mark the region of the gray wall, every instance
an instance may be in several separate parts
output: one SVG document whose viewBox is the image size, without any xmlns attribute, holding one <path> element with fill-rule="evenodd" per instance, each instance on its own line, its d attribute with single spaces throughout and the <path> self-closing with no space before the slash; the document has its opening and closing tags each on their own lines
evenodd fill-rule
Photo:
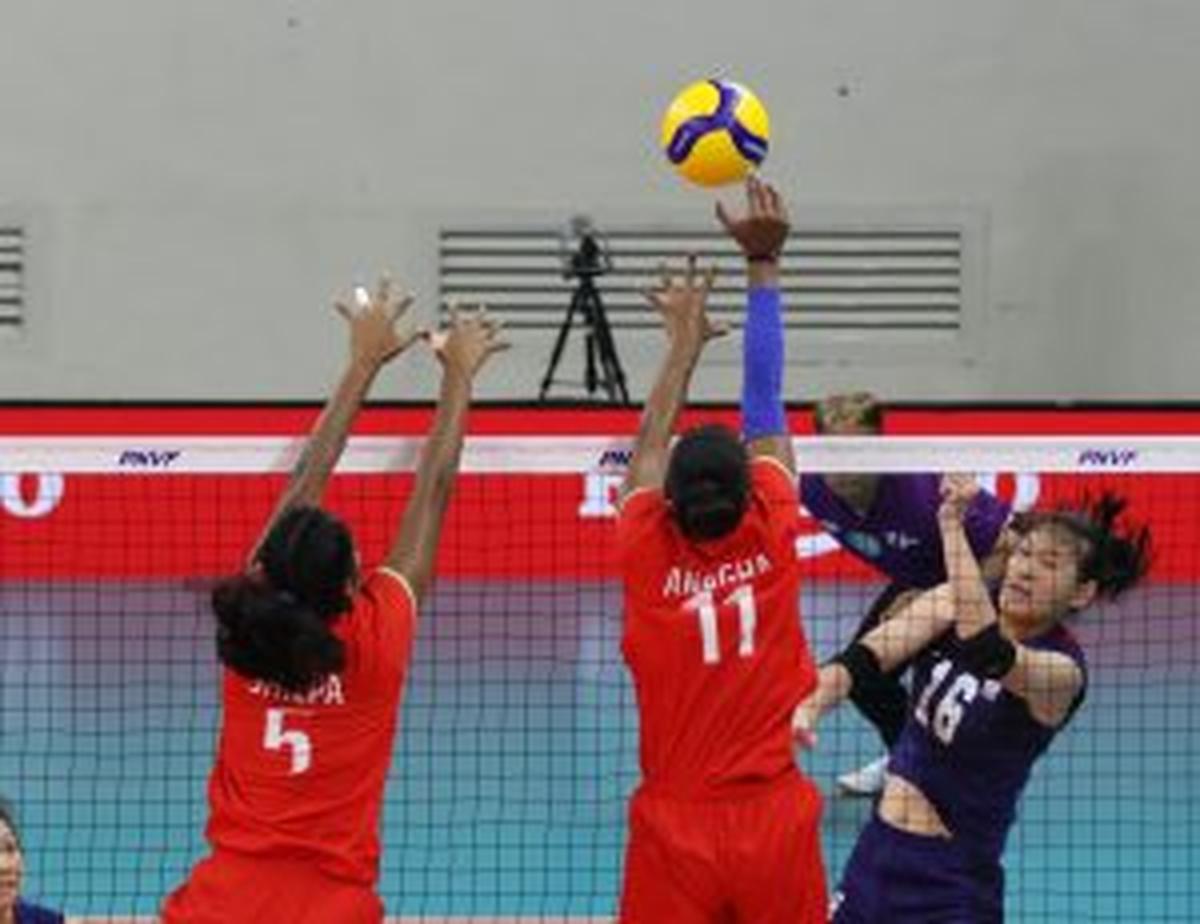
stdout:
<svg viewBox="0 0 1200 924">
<path fill-rule="evenodd" d="M 448 215 L 562 216 L 585 209 L 604 216 L 707 220 L 709 201 L 674 180 L 655 151 L 658 112 L 672 91 L 689 79 L 720 70 L 761 90 L 775 120 L 769 173 L 790 193 L 796 209 L 966 208 L 982 217 L 986 277 L 976 312 L 981 331 L 964 355 L 847 360 L 811 358 L 790 371 L 790 396 L 801 399 L 833 386 L 869 385 L 896 399 L 1194 398 L 1200 279 L 1200 129 L 1194 99 L 1200 80 L 1200 4 L 1190 0 L 791 0 L 787 2 L 504 0 L 192 0 L 0 0 L 0 213 L 28 219 L 32 237 L 31 303 L 26 331 L 0 338 L 0 398 L 270 399 L 321 395 L 342 354 L 341 332 L 324 306 L 339 287 L 389 265 L 412 281 L 431 312 L 435 292 L 434 233 Z M 545 356 L 527 345 L 487 376 L 484 394 L 528 398 Z M 725 347 L 698 376 L 698 397 L 731 396 L 737 379 L 733 347 Z M 424 357 L 381 383 L 380 396 L 428 395 L 434 366 Z M 643 395 L 655 341 L 647 336 L 627 348 L 635 395 Z"/>
</svg>

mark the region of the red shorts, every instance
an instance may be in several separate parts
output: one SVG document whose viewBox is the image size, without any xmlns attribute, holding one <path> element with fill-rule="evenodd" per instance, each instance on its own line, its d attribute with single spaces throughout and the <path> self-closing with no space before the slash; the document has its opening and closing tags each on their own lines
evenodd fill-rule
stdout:
<svg viewBox="0 0 1200 924">
<path fill-rule="evenodd" d="M 828 919 L 827 890 L 820 846 L 821 795 L 814 784 L 798 774 L 783 779 L 762 793 L 744 798 L 703 802 L 675 800 L 639 790 L 630 806 L 630 825 L 620 917 L 620 924 L 726 924 L 731 921 L 765 924 L 824 924 Z"/>
<path fill-rule="evenodd" d="M 160 924 L 257 924 L 268 920 L 293 924 L 381 924 L 384 914 L 382 902 L 370 886 L 329 878 L 304 861 L 271 859 L 219 851 L 198 864 L 187 881 L 168 897 L 163 906 Z"/>
</svg>

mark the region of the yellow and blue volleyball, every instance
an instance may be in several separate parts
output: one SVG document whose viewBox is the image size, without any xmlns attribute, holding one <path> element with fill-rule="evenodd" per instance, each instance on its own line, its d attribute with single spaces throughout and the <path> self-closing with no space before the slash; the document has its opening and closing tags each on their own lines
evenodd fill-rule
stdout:
<svg viewBox="0 0 1200 924">
<path fill-rule="evenodd" d="M 769 139 L 769 119 L 766 109 L 756 95 L 743 85 L 727 80 L 711 79 L 692 84 L 679 93 L 670 104 L 662 121 L 661 144 L 669 160 L 683 177 L 699 185 L 711 187 L 737 182 L 762 163 L 767 155 Z"/>
</svg>

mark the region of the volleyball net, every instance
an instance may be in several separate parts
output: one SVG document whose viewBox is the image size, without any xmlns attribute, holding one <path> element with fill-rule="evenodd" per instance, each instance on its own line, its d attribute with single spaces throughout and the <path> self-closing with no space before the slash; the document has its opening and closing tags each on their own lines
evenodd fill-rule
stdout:
<svg viewBox="0 0 1200 924">
<path fill-rule="evenodd" d="M 239 567 L 284 485 L 312 412 L 247 410 L 139 411 L 0 409 L 0 791 L 19 808 L 27 854 L 26 895 L 93 922 L 148 918 L 204 851 L 205 789 L 219 723 L 218 676 L 207 593 L 213 579 Z M 422 615 L 385 802 L 381 893 L 390 913 L 406 921 L 585 921 L 611 918 L 619 891 L 627 798 L 637 781 L 637 719 L 630 682 L 620 658 L 621 598 L 613 554 L 613 497 L 628 461 L 634 414 L 486 410 L 476 415 L 439 556 L 437 586 Z M 1006 857 L 1012 920 L 1200 920 L 1197 773 L 1200 768 L 1200 688 L 1191 680 L 1200 652 L 1200 445 L 1198 420 L 1135 415 L 1080 419 L 1062 411 L 1014 415 L 997 424 L 929 412 L 910 418 L 909 435 L 858 439 L 797 438 L 799 465 L 806 471 L 967 471 L 1019 509 L 1075 503 L 1109 488 L 1130 499 L 1130 515 L 1153 528 L 1156 559 L 1151 579 L 1117 603 L 1095 608 L 1074 627 L 1089 657 L 1092 684 L 1086 706 L 1034 771 Z M 420 410 L 368 412 L 332 483 L 326 503 L 351 525 L 366 564 L 378 559 L 395 533 L 429 414 Z M 805 575 L 801 606 L 808 636 L 821 659 L 845 644 L 882 584 L 808 518 L 796 549 Z M 827 720 L 819 750 L 801 760 L 829 795 L 824 827 L 829 878 L 835 882 L 870 806 L 832 796 L 835 776 L 879 755 L 876 736 L 848 709 Z M 699 416 L 734 421 L 726 411 Z"/>
</svg>

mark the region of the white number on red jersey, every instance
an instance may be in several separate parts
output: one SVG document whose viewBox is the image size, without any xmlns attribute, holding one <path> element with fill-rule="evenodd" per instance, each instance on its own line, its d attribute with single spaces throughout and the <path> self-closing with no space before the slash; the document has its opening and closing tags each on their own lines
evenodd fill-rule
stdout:
<svg viewBox="0 0 1200 924">
<path fill-rule="evenodd" d="M 685 611 L 696 612 L 700 623 L 704 664 L 720 663 L 717 611 L 714 595 L 711 591 L 703 591 L 688 599 L 683 605 Z M 757 610 L 752 585 L 740 585 L 721 604 L 738 606 L 740 638 L 738 653 L 740 657 L 747 658 L 753 656 L 757 619 Z"/>
<path fill-rule="evenodd" d="M 293 729 L 284 731 L 284 722 L 287 710 L 280 708 L 269 708 L 266 713 L 266 725 L 264 734 L 263 747 L 269 750 L 281 750 L 285 748 L 291 748 L 291 775 L 302 774 L 310 769 L 312 761 L 312 745 L 309 736 L 303 732 Z"/>
</svg>

